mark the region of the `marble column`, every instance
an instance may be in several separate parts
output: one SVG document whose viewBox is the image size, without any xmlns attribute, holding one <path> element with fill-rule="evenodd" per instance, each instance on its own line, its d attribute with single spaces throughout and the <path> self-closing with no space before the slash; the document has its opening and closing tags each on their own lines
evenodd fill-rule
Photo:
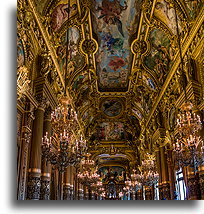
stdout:
<svg viewBox="0 0 204 214">
<path fill-rule="evenodd" d="M 41 176 L 41 192 L 40 199 L 43 200 L 49 200 L 50 198 L 50 183 L 51 169 L 51 165 L 46 159 L 42 159 Z M 44 137 L 45 136 L 47 132 L 47 137 L 50 138 L 51 134 L 51 108 L 47 108 L 45 111 L 44 117 L 43 132 Z"/>
<path fill-rule="evenodd" d="M 89 200 L 89 192 L 88 187 L 85 186 L 84 189 L 84 198 L 85 200 Z"/>
<path fill-rule="evenodd" d="M 28 172 L 29 172 L 28 176 L 27 191 L 27 199 L 30 200 L 39 200 L 40 198 L 40 190 L 41 184 L 40 180 L 41 172 L 41 147 L 43 132 L 44 109 L 45 107 L 43 103 L 42 101 L 37 109 L 36 109 L 34 114 L 35 118 L 33 122 L 32 136 L 31 141 L 31 148 L 30 159 L 29 168 Z"/>
<path fill-rule="evenodd" d="M 171 200 L 174 200 L 174 193 L 176 190 L 176 175 L 174 165 L 173 163 L 172 150 L 168 149 L 167 152 L 167 160 L 168 170 L 169 176 L 170 190 Z"/>
</svg>

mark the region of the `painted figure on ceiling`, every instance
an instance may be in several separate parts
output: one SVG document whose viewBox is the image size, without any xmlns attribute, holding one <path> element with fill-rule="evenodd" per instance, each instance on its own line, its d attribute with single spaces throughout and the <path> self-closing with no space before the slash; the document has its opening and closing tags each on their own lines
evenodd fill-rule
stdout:
<svg viewBox="0 0 204 214">
<path fill-rule="evenodd" d="M 69 14 L 69 18 L 70 18 L 76 14 L 77 12 L 77 5 L 75 4 L 71 5 L 69 9 L 68 8 L 68 4 L 59 4 L 54 10 L 51 16 L 51 26 L 54 31 L 55 31 L 59 30 L 62 25 L 66 20 L 68 17 L 68 10 L 69 10 L 70 10 Z"/>
<path fill-rule="evenodd" d="M 157 0 L 155 7 L 155 11 L 154 12 L 155 16 L 161 20 L 161 21 L 165 23 L 172 32 L 172 33 L 176 35 L 177 33 L 176 21 L 175 12 L 174 6 L 165 0 Z M 179 31 L 181 31 L 182 27 L 181 28 L 181 23 L 179 17 L 178 18 Z"/>
<path fill-rule="evenodd" d="M 118 30 L 124 38 L 123 28 L 122 27 L 122 23 L 120 19 L 120 14 L 121 16 L 122 11 L 127 9 L 127 4 L 128 3 L 124 2 L 124 6 L 121 5 L 119 0 L 111 0 L 113 1 L 107 0 L 103 0 L 102 3 L 101 7 L 99 6 L 98 5 L 97 11 L 101 11 L 101 15 L 97 18 L 99 19 L 103 19 L 106 24 L 110 24 L 115 25 L 117 26 Z"/>
</svg>

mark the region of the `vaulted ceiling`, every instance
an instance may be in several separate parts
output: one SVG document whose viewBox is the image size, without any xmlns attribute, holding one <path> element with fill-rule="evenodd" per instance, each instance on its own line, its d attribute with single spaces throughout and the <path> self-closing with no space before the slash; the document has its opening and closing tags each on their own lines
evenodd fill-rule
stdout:
<svg viewBox="0 0 204 214">
<path fill-rule="evenodd" d="M 58 77 L 53 73 L 50 77 L 53 81 L 53 86 L 59 98 L 65 86 L 73 107 L 77 113 L 79 124 L 88 142 L 89 150 L 101 166 L 112 160 L 115 165 L 122 165 L 127 160 L 137 163 L 139 156 L 137 150 L 146 124 L 148 128 L 148 123 L 156 108 L 157 103 L 168 84 L 175 60 L 178 54 L 177 31 L 179 32 L 183 42 L 202 4 L 196 1 L 174 0 L 147 0 L 143 1 L 139 0 L 35 0 L 33 6 L 36 16 L 40 21 L 50 48 L 51 56 L 55 62 Z M 61 81 L 64 87 L 58 87 L 56 81 Z M 178 27 L 176 23 L 175 8 L 177 13 Z"/>
</svg>

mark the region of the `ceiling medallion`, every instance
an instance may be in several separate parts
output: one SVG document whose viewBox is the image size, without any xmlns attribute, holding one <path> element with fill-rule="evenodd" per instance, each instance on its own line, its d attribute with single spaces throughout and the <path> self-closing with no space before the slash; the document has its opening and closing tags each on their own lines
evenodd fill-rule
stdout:
<svg viewBox="0 0 204 214">
<path fill-rule="evenodd" d="M 122 102 L 115 98 L 111 98 L 104 100 L 101 105 L 101 109 L 104 114 L 109 117 L 114 117 L 118 116 L 122 113 L 123 107 Z"/>
</svg>

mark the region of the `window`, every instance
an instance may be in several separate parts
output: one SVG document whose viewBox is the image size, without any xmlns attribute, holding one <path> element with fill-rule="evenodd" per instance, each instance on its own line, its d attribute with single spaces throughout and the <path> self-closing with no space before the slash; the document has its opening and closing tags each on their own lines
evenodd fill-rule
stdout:
<svg viewBox="0 0 204 214">
<path fill-rule="evenodd" d="M 176 187 L 178 195 L 178 200 L 186 200 L 186 188 L 183 176 L 183 173 L 181 167 L 176 173 Z"/>
</svg>

